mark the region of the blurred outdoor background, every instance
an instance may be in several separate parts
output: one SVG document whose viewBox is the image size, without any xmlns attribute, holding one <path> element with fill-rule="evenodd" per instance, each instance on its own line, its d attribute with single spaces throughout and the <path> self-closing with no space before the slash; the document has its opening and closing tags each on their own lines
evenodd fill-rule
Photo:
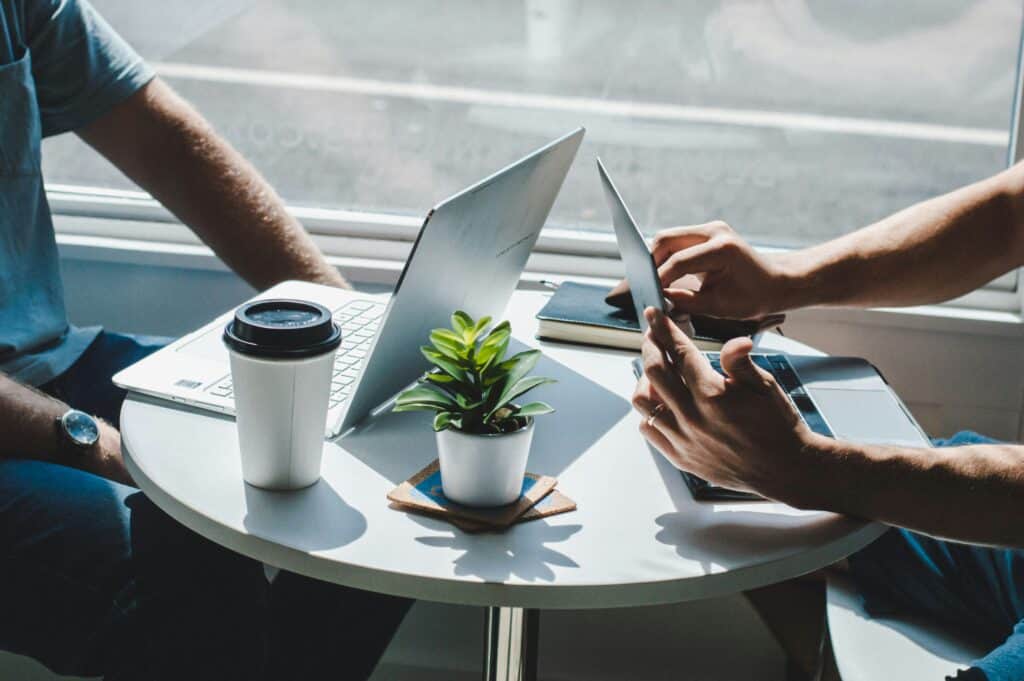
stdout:
<svg viewBox="0 0 1024 681">
<path fill-rule="evenodd" d="M 548 224 L 583 231 L 609 228 L 593 160 L 603 157 L 644 230 L 723 218 L 756 243 L 776 245 L 804 244 L 856 228 L 896 209 L 991 174 L 1004 166 L 1021 26 L 1021 3 L 1013 0 L 773 0 L 441 0 L 260 0 L 92 0 L 106 18 L 270 180 L 290 204 L 421 216 L 431 205 L 579 124 L 588 127 L 587 139 Z M 70 135 L 45 142 L 44 163 L 49 182 L 115 188 L 132 186 Z"/>
</svg>

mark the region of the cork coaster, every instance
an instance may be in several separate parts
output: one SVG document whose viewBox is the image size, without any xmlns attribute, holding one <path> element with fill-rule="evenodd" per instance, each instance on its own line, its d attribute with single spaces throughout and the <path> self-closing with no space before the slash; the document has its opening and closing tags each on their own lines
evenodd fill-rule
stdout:
<svg viewBox="0 0 1024 681">
<path fill-rule="evenodd" d="M 443 495 L 439 463 L 437 459 L 425 468 L 390 492 L 386 498 L 403 507 L 452 520 L 457 519 L 484 526 L 489 529 L 502 529 L 509 526 L 551 492 L 557 483 L 555 478 L 528 473 L 524 476 L 522 492 L 518 500 L 506 506 L 486 508 L 464 506 L 450 501 Z"/>
<path fill-rule="evenodd" d="M 576 503 L 557 489 L 554 489 L 532 507 L 516 519 L 514 525 L 530 521 L 570 512 L 575 511 L 577 507 Z M 466 533 L 479 533 L 500 530 L 506 528 L 498 528 L 458 517 L 450 514 L 432 512 L 418 507 L 392 502 L 390 508 L 400 511 L 420 514 L 445 520 Z"/>
</svg>

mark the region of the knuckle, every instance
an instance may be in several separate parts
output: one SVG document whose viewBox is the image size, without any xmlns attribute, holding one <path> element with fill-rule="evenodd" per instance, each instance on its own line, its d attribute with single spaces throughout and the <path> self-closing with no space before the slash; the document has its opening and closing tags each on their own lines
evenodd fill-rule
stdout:
<svg viewBox="0 0 1024 681">
<path fill-rule="evenodd" d="M 670 273 L 680 269 L 689 255 L 684 249 L 673 253 L 665 260 L 669 268 L 667 268 Z"/>
<path fill-rule="evenodd" d="M 665 360 L 658 354 L 651 353 L 645 358 L 644 362 L 645 370 L 649 372 L 651 371 L 658 372 L 664 371 L 665 365 Z"/>
<path fill-rule="evenodd" d="M 715 220 L 709 223 L 709 228 L 713 231 L 717 233 L 733 233 L 731 226 L 723 220 Z"/>
<path fill-rule="evenodd" d="M 718 248 L 722 251 L 730 254 L 739 252 L 743 245 L 737 236 L 729 234 L 719 237 Z"/>
<path fill-rule="evenodd" d="M 727 396 L 726 390 L 716 385 L 710 385 L 705 383 L 701 387 L 701 392 L 706 402 L 712 405 L 719 405 L 723 403 Z"/>
</svg>

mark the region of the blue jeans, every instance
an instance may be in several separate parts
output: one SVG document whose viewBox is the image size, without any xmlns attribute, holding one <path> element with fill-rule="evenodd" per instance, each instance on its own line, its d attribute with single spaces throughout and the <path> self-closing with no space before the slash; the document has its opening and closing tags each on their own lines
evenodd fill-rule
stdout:
<svg viewBox="0 0 1024 681">
<path fill-rule="evenodd" d="M 369 676 L 412 602 L 408 600 L 339 587 L 283 573 L 270 586 L 260 564 L 205 540 L 169 518 L 137 490 L 78 470 L 37 461 L 0 459 L 0 649 L 34 657 L 56 673 L 104 677 L 110 681 L 309 679 L 363 679 Z M 74 406 L 116 424 L 124 394 L 109 381 L 112 374 L 161 347 L 165 340 L 102 333 L 73 367 L 42 389 Z"/>
<path fill-rule="evenodd" d="M 943 541 L 905 530 L 893 528 L 868 547 L 850 558 L 850 569 L 870 614 L 880 616 L 904 613 L 928 617 L 992 649 L 987 655 L 972 663 L 972 667 L 957 678 L 995 681 L 1019 681 L 1024 678 L 1024 550 L 998 549 Z M 994 443 L 992 439 L 970 432 L 961 432 L 947 440 L 935 440 L 935 446 L 956 446 Z"/>
</svg>

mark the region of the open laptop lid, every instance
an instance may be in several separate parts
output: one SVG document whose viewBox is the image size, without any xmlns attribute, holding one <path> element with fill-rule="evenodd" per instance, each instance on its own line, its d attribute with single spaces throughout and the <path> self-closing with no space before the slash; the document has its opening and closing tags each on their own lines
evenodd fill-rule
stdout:
<svg viewBox="0 0 1024 681">
<path fill-rule="evenodd" d="M 618 248 L 625 266 L 626 276 L 642 330 L 646 331 L 648 326 L 643 311 L 650 306 L 667 313 L 663 290 L 655 263 L 641 232 L 604 166 L 600 158 L 597 158 L 597 165 L 607 203 L 611 214 Z M 687 322 L 684 328 L 688 335 L 693 336 L 692 326 Z"/>
<path fill-rule="evenodd" d="M 345 432 L 420 376 L 430 365 L 419 351 L 432 329 L 449 326 L 451 312 L 462 309 L 475 318 L 490 316 L 496 320 L 504 311 L 574 159 L 585 132 L 582 126 L 437 205 L 427 216 L 414 245 L 339 425 L 331 431 L 335 434 Z"/>
</svg>

